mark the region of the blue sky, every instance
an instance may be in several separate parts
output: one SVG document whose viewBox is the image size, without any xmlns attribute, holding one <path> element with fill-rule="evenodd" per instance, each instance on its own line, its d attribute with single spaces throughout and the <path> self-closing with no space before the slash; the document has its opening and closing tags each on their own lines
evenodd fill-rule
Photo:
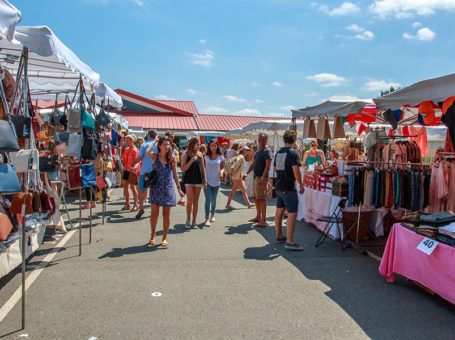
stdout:
<svg viewBox="0 0 455 340">
<path fill-rule="evenodd" d="M 320 103 L 325 99 L 349 96 L 360 98 L 376 97 L 382 89 L 393 86 L 406 86 L 420 80 L 455 72 L 455 39 L 453 35 L 453 23 L 455 12 L 455 0 L 377 0 L 345 2 L 341 1 L 256 0 L 185 1 L 152 0 L 10 0 L 23 14 L 21 25 L 47 25 L 85 62 L 101 75 L 101 79 L 113 88 L 120 88 L 153 99 L 194 100 L 200 113 L 290 116 L 290 108 L 299 108 Z"/>
</svg>

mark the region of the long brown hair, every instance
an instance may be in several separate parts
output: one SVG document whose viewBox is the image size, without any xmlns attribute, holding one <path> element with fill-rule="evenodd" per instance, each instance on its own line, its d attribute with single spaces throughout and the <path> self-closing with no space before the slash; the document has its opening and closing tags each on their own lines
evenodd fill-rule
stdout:
<svg viewBox="0 0 455 340">
<path fill-rule="evenodd" d="M 196 155 L 200 157 L 201 157 L 201 153 L 198 151 L 195 152 L 194 149 L 195 145 L 200 142 L 198 137 L 192 137 L 189 142 L 188 145 L 187 149 L 186 154 L 191 158 Z"/>
<path fill-rule="evenodd" d="M 172 149 L 172 145 L 171 145 L 168 137 L 160 137 L 158 141 L 157 149 L 158 153 L 158 158 L 161 150 L 160 149 L 160 148 L 163 143 L 163 142 L 168 141 L 170 145 L 170 147 L 167 153 L 166 154 L 166 165 L 168 166 L 175 161 L 174 160 Z"/>
<path fill-rule="evenodd" d="M 212 138 L 208 144 L 206 155 L 210 158 L 212 156 L 211 147 L 210 147 L 212 143 L 215 143 L 216 145 L 216 149 L 215 153 L 218 155 L 222 155 L 220 147 L 217 141 L 218 140 L 213 139 Z"/>
</svg>

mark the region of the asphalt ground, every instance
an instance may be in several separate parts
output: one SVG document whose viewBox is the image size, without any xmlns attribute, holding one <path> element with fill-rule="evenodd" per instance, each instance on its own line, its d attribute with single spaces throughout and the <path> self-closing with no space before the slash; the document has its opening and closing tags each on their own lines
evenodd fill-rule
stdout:
<svg viewBox="0 0 455 340">
<path fill-rule="evenodd" d="M 84 211 L 82 256 L 78 256 L 78 231 L 72 236 L 26 292 L 26 328 L 21 331 L 21 303 L 17 303 L 0 325 L 0 337 L 7 339 L 140 339 L 314 339 L 366 339 L 449 339 L 454 337 L 455 308 L 440 298 L 432 295 L 400 276 L 395 284 L 388 284 L 378 271 L 379 262 L 352 249 L 342 251 L 338 242 L 328 239 L 318 248 L 313 247 L 321 233 L 307 223 L 297 222 L 295 240 L 305 246 L 304 252 L 289 252 L 281 245 L 276 245 L 273 224 L 274 200 L 268 200 L 269 228 L 254 229 L 247 220 L 255 216 L 255 209 L 246 209 L 238 192 L 233 203 L 235 211 L 223 210 L 230 188 L 222 188 L 218 197 L 217 221 L 209 228 L 202 228 L 204 195 L 201 195 L 198 222 L 202 223 L 198 230 L 185 231 L 185 208 L 178 206 L 171 210 L 171 229 L 168 237 L 169 248 L 146 246 L 150 236 L 149 205 L 143 218 L 137 221 L 133 212 L 122 212 L 121 189 L 116 189 L 108 206 L 105 224 L 101 224 L 101 204 L 94 211 L 92 242 L 88 244 L 88 211 Z M 45 243 L 27 265 L 28 276 L 45 257 L 63 236 L 47 234 Z M 0 280 L 0 307 L 20 285 L 20 270 Z M 77 223 L 78 205 L 69 203 L 70 213 Z M 161 218 L 157 240 L 161 241 Z"/>
</svg>

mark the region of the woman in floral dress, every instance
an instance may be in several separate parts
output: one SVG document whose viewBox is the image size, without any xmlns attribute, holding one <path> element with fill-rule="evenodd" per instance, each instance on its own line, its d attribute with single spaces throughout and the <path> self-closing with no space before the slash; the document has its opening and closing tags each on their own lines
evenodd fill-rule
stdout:
<svg viewBox="0 0 455 340">
<path fill-rule="evenodd" d="M 162 246 L 167 247 L 168 245 L 167 236 L 170 224 L 170 209 L 176 205 L 176 199 L 174 187 L 174 182 L 177 187 L 180 195 L 182 198 L 184 195 L 181 189 L 177 171 L 177 163 L 175 158 L 172 154 L 172 148 L 169 139 L 166 137 L 161 137 L 158 142 L 157 153 L 152 152 L 153 144 L 147 149 L 146 153 L 148 157 L 152 158 L 157 174 L 157 180 L 155 185 L 150 188 L 151 218 L 150 217 L 151 229 L 151 237 L 148 245 L 155 245 L 156 227 L 158 220 L 160 207 L 162 207 L 163 225 L 163 231 Z"/>
</svg>

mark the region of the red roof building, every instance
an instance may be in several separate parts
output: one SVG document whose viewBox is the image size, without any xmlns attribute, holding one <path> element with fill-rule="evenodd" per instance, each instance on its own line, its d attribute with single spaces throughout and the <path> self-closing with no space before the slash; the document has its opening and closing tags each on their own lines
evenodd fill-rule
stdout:
<svg viewBox="0 0 455 340">
<path fill-rule="evenodd" d="M 192 131 L 217 131 L 221 132 L 244 127 L 251 123 L 266 120 L 280 120 L 289 118 L 246 116 L 198 114 L 199 113 L 193 101 L 161 100 L 151 100 L 117 88 L 116 92 L 122 97 L 123 103 L 121 110 L 108 110 L 120 114 L 127 120 L 130 127 L 140 127 L 146 130 L 150 129 L 179 131 L 183 132 Z"/>
</svg>

